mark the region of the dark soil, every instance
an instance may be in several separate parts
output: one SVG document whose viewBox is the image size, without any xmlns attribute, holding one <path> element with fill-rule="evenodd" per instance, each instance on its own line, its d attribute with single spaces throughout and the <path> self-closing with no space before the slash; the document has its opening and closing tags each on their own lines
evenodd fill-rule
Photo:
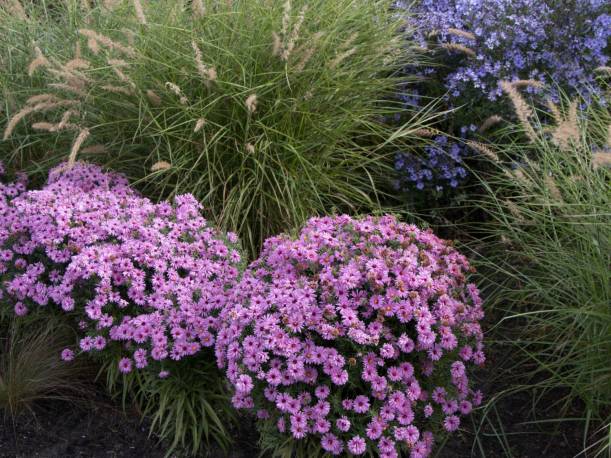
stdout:
<svg viewBox="0 0 611 458">
<path fill-rule="evenodd" d="M 24 413 L 14 420 L 0 418 L 0 458 L 73 458 L 77 457 L 98 458 L 162 458 L 166 456 L 167 447 L 154 436 L 149 437 L 149 425 L 141 421 L 136 410 L 125 412 L 105 397 L 100 398 L 86 403 L 72 404 L 56 401 L 38 405 L 33 413 Z M 257 438 L 254 426 L 246 419 L 244 423 L 244 431 L 234 431 L 235 448 L 227 454 L 213 447 L 202 454 L 207 458 L 244 458 L 257 456 L 256 445 Z M 182 458 L 183 454 L 173 454 L 172 458 Z"/>
<path fill-rule="evenodd" d="M 488 419 L 482 421 L 482 416 L 476 413 L 470 418 L 463 419 L 464 423 L 461 433 L 453 435 L 438 453 L 435 458 L 499 457 L 522 458 L 575 458 L 583 449 L 583 422 L 578 421 L 572 422 L 566 421 L 554 422 L 555 417 L 551 415 L 538 417 L 539 424 L 532 420 L 531 399 L 527 394 L 516 394 L 500 402 L 496 412 L 490 413 Z M 572 418 L 583 417 L 577 410 L 569 414 Z M 479 430 L 477 441 L 474 431 Z"/>
<path fill-rule="evenodd" d="M 43 458 L 76 457 L 120 457 L 163 458 L 164 454 L 161 448 L 157 446 L 154 440 L 148 438 L 148 428 L 139 422 L 137 415 L 126 415 L 118 408 L 107 402 L 96 402 L 85 405 L 75 405 L 57 402 L 53 402 L 37 408 L 34 414 L 26 412 L 14 420 L 4 420 L 0 425 L 0 458 L 22 458 L 39 457 Z"/>
<path fill-rule="evenodd" d="M 558 402 L 568 394 L 560 390 L 552 390 L 542 396 L 526 391 L 512 392 L 496 401 L 494 407 L 484 414 L 481 409 L 462 419 L 460 431 L 450 436 L 444 447 L 440 447 L 435 458 L 465 458 L 469 457 L 494 458 L 574 458 L 583 451 L 584 425 L 584 406 L 576 400 L 565 412 L 548 406 L 563 404 Z M 528 368 L 506 364 L 512 360 L 512 347 L 498 345 L 488 346 L 486 366 L 474 373 L 474 384 L 484 392 L 485 397 L 498 395 L 525 382 L 524 375 L 515 371 Z M 578 419 L 574 421 L 558 420 L 565 418 Z M 590 458 L 586 455 L 579 455 L 583 458 Z"/>
<path fill-rule="evenodd" d="M 71 458 L 75 457 L 108 458 L 164 458 L 166 448 L 153 437 L 149 438 L 147 425 L 140 421 L 136 412 L 125 413 L 109 401 L 102 399 L 84 406 L 55 402 L 38 407 L 34 415 L 25 413 L 15 421 L 0 422 L 0 458 Z M 527 458 L 573 458 L 581 451 L 582 432 L 578 423 L 564 423 L 557 432 L 548 424 L 542 429 L 534 425 L 522 425 L 528 417 L 529 399 L 525 396 L 515 396 L 500 405 L 506 440 L 500 439 L 490 423 L 484 423 L 480 436 L 480 444 L 474 441 L 475 436 L 472 432 L 478 425 L 478 416 L 473 416 L 474 424 L 466 422 L 462 432 L 453 436 L 437 454 L 436 458 L 498 457 Z M 235 432 L 236 443 L 229 456 L 233 458 L 257 457 L 256 434 L 253 426 L 245 419 L 244 430 Z M 227 457 L 221 451 L 209 450 L 205 456 L 211 458 Z"/>
<path fill-rule="evenodd" d="M 37 404 L 33 413 L 25 413 L 14 420 L 3 420 L 0 411 L 0 458 L 71 458 L 75 457 L 108 458 L 164 458 L 168 448 L 153 436 L 149 438 L 149 424 L 141 421 L 137 410 L 124 410 L 101 393 L 101 388 L 92 388 L 88 400 L 75 403 L 52 401 Z M 480 412 L 476 412 L 462 420 L 460 432 L 453 434 L 443 447 L 439 447 L 435 458 L 574 458 L 583 450 L 583 422 L 577 421 L 552 422 L 555 417 L 583 418 L 583 407 L 577 404 L 568 412 L 543 412 L 540 407 L 552 405 L 563 393 L 550 393 L 534 407 L 531 396 L 526 393 L 513 394 L 496 403 L 496 410 L 489 413 L 484 421 Z M 511 373 L 500 368 L 510 356 L 506 350 L 497 345 L 495 349 L 488 352 L 487 367 L 474 374 L 474 383 L 490 396 L 512 385 Z M 258 456 L 256 431 L 253 421 L 247 417 L 242 419 L 240 430 L 231 432 L 234 444 L 228 458 L 253 458 Z M 215 447 L 204 452 L 205 458 L 227 458 L 226 454 Z M 538 423 L 533 423 L 533 410 L 537 412 Z M 174 454 L 178 458 L 183 454 Z"/>
</svg>

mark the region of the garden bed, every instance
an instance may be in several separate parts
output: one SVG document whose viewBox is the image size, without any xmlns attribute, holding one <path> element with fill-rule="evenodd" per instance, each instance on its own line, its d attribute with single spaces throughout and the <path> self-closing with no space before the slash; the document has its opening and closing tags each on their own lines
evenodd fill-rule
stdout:
<svg viewBox="0 0 611 458">
<path fill-rule="evenodd" d="M 0 63 L 0 290 L 0 458 L 57 457 L 219 457 L 328 458 L 334 456 L 397 458 L 558 458 L 611 456 L 611 283 L 611 220 L 609 190 L 611 159 L 610 9 L 600 0 L 324 0 L 189 0 L 158 2 L 143 0 L 0 0 Z"/>
<path fill-rule="evenodd" d="M 49 402 L 37 407 L 35 415 L 25 414 L 17 418 L 14 425 L 9 419 L 0 424 L 0 458 L 74 458 L 78 457 L 99 458 L 164 458 L 167 449 L 148 433 L 148 423 L 142 422 L 136 410 L 125 411 L 104 396 L 99 395 L 86 403 L 68 404 L 61 402 Z M 535 425 L 521 425 L 529 419 L 529 398 L 525 395 L 511 397 L 498 406 L 513 456 L 528 458 L 573 458 L 581 451 L 583 431 L 579 422 L 562 423 L 558 431 L 543 431 Z M 490 427 L 484 427 L 480 438 L 483 451 L 474 443 L 473 425 L 466 425 L 465 430 L 453 436 L 438 453 L 436 458 L 505 457 L 506 453 Z M 253 423 L 244 417 L 241 430 L 235 433 L 236 442 L 228 455 L 219 450 L 207 449 L 202 455 L 211 458 L 244 458 L 257 456 L 257 436 Z M 579 415 L 579 409 L 575 409 L 575 414 Z"/>
</svg>

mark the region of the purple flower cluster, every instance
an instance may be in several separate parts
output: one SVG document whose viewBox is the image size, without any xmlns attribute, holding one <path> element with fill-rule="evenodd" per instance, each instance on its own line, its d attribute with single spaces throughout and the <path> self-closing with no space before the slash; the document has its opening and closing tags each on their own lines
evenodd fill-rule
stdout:
<svg viewBox="0 0 611 458">
<path fill-rule="evenodd" d="M 190 195 L 177 196 L 173 202 L 154 204 L 131 189 L 123 176 L 104 172 L 96 166 L 77 164 L 69 170 L 58 169 L 52 170 L 47 184 L 42 190 L 25 192 L 21 184 L 0 187 L 3 199 L 0 203 L 0 259 L 1 291 L 13 301 L 16 314 L 24 315 L 33 307 L 46 307 L 53 304 L 77 317 L 82 335 L 79 344 L 81 352 L 100 352 L 111 344 L 120 349 L 123 357 L 117 365 L 123 374 L 156 362 L 182 359 L 214 345 L 219 312 L 225 304 L 227 291 L 238 279 L 240 258 L 234 234 L 223 235 L 211 227 L 201 215 L 199 203 Z M 71 348 L 61 353 L 64 360 L 71 360 L 75 354 Z M 18 192 L 22 192 L 18 197 L 6 198 Z"/>
<path fill-rule="evenodd" d="M 400 172 L 400 177 L 396 184 L 396 188 L 403 191 L 408 191 L 414 187 L 419 190 L 427 188 L 432 188 L 439 192 L 444 189 L 444 185 L 448 185 L 452 188 L 456 188 L 467 175 L 466 170 L 463 165 L 463 161 L 468 152 L 465 146 L 457 142 L 449 140 L 447 136 L 436 136 L 433 144 L 424 148 L 425 158 L 411 153 L 398 152 L 395 157 L 395 169 Z"/>
<path fill-rule="evenodd" d="M 415 92 L 413 88 L 400 89 L 399 100 L 408 108 L 422 104 L 421 98 L 443 97 L 449 109 L 467 107 L 453 114 L 451 125 L 462 126 L 460 135 L 452 126 L 446 128 L 451 135 L 463 137 L 473 123 L 479 123 L 492 114 L 504 114 L 504 110 L 495 102 L 501 95 L 500 81 L 533 80 L 524 90 L 531 93 L 546 91 L 552 99 L 557 99 L 556 88 L 586 96 L 600 92 L 595 76 L 595 68 L 608 65 L 609 39 L 611 35 L 611 18 L 606 0 L 420 0 L 413 2 L 398 0 L 393 3 L 398 13 L 407 12 L 407 20 L 416 28 L 415 37 L 422 47 L 433 50 L 442 58 L 442 64 L 422 69 L 409 67 L 405 70 L 410 73 L 419 73 L 426 81 Z M 420 155 L 409 153 L 397 153 L 395 167 L 400 176 L 396 187 L 402 191 L 455 188 L 466 175 L 462 161 L 468 154 L 468 148 L 440 137 Z"/>
<path fill-rule="evenodd" d="M 462 45 L 474 51 L 475 57 L 464 56 L 445 78 L 445 85 L 453 99 L 464 94 L 467 89 L 474 89 L 484 94 L 491 100 L 495 100 L 503 93 L 499 85 L 499 80 L 534 79 L 552 87 L 556 83 L 568 91 L 586 93 L 595 87 L 594 71 L 597 67 L 607 65 L 609 41 L 611 34 L 611 19 L 607 0 L 418 0 L 413 21 L 418 30 L 417 36 L 422 46 L 428 46 L 433 32 L 436 42 Z M 395 4 L 399 8 L 410 8 L 411 2 L 399 1 Z M 457 30 L 469 33 L 459 34 Z"/>
<path fill-rule="evenodd" d="M 397 221 L 394 217 L 353 219 L 345 216 L 311 218 L 295 240 L 283 235 L 266 240 L 262 254 L 247 270 L 238 286 L 230 293 L 229 307 L 223 311 L 223 322 L 217 337 L 216 353 L 219 366 L 225 369 L 234 391 L 232 402 L 236 408 L 256 410 L 258 419 L 272 423 L 279 432 L 295 439 L 317 438 L 323 450 L 333 455 L 375 453 L 383 457 L 397 457 L 403 451 L 413 458 L 429 456 L 434 442 L 432 430 L 440 426 L 451 432 L 459 427 L 461 415 L 466 415 L 481 402 L 481 392 L 470 389 L 467 371 L 469 364 L 482 365 L 485 359 L 479 320 L 484 316 L 477 288 L 465 280 L 471 270 L 466 259 L 451 246 L 431 233 Z"/>
</svg>

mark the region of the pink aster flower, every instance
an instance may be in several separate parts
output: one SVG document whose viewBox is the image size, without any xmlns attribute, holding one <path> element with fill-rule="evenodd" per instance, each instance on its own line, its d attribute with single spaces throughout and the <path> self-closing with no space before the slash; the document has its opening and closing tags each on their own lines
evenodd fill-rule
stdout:
<svg viewBox="0 0 611 458">
<path fill-rule="evenodd" d="M 342 452 L 343 448 L 342 442 L 333 434 L 327 433 L 322 436 L 321 443 L 321 447 L 326 451 L 334 455 L 338 455 Z"/>
<path fill-rule="evenodd" d="M 321 385 L 316 388 L 315 393 L 316 397 L 320 399 L 325 399 L 329 396 L 330 391 L 329 387 L 325 385 Z"/>
<path fill-rule="evenodd" d="M 369 400 L 366 396 L 360 395 L 354 399 L 353 408 L 353 410 L 357 413 L 365 413 L 369 410 L 370 406 Z"/>
<path fill-rule="evenodd" d="M 337 429 L 343 432 L 347 432 L 350 428 L 351 424 L 350 420 L 345 416 L 343 416 L 336 420 L 336 425 Z"/>
<path fill-rule="evenodd" d="M 73 360 L 75 356 L 75 355 L 72 349 L 67 348 L 61 351 L 61 359 L 64 361 L 68 362 Z"/>
<path fill-rule="evenodd" d="M 28 312 L 28 310 L 26 306 L 21 302 L 17 302 L 14 307 L 14 311 L 17 316 L 21 317 L 25 316 Z"/>
<path fill-rule="evenodd" d="M 123 358 L 119 361 L 118 365 L 120 373 L 126 374 L 132 371 L 132 363 L 131 359 L 127 358 Z"/>
<path fill-rule="evenodd" d="M 347 446 L 350 453 L 354 455 L 361 455 L 365 453 L 366 449 L 366 442 L 361 436 L 355 436 L 347 442 Z"/>
<path fill-rule="evenodd" d="M 460 418 L 455 415 L 452 415 L 445 417 L 443 424 L 444 428 L 449 432 L 452 432 L 457 430 L 460 424 Z"/>
</svg>

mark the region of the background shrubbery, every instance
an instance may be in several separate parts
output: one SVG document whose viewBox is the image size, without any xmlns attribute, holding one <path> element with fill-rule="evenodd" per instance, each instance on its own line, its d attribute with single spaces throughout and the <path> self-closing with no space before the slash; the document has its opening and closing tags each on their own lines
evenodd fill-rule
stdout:
<svg viewBox="0 0 611 458">
<path fill-rule="evenodd" d="M 608 76 L 609 40 L 611 33 L 611 12 L 606 2 L 598 0 L 475 0 L 421 0 L 416 2 L 396 1 L 395 6 L 399 12 L 405 11 L 405 18 L 415 29 L 419 44 L 436 65 L 423 68 L 407 67 L 406 71 L 420 73 L 424 79 L 415 94 L 411 86 L 400 98 L 406 106 L 427 105 L 431 99 L 439 98 L 447 109 L 456 109 L 441 122 L 439 128 L 446 134 L 437 136 L 433 145 L 418 154 L 405 152 L 397 156 L 396 167 L 402 176 L 398 188 L 410 193 L 427 188 L 427 193 L 456 195 L 458 185 L 466 181 L 466 165 L 473 167 L 472 159 L 478 153 L 464 144 L 465 139 L 475 140 L 480 135 L 503 126 L 507 120 L 512 121 L 515 117 L 508 105 L 499 103 L 503 96 L 501 81 L 514 82 L 536 101 L 549 97 L 557 102 L 562 93 L 581 96 L 587 101 L 593 96 L 604 96 L 604 89 L 600 87 L 601 78 Z M 462 142 L 452 141 L 453 137 L 462 138 Z M 409 40 L 414 36 L 408 31 Z"/>
</svg>

